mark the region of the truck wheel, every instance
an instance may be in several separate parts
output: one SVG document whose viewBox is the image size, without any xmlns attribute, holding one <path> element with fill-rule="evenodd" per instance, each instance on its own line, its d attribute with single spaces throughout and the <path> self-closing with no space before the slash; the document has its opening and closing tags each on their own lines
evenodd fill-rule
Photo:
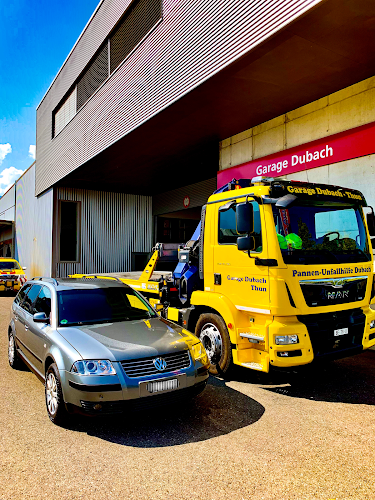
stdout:
<svg viewBox="0 0 375 500">
<path fill-rule="evenodd" d="M 204 346 L 211 364 L 210 365 L 209 371 L 212 375 L 225 374 L 231 365 L 232 359 L 231 345 L 229 335 L 224 321 L 218 314 L 206 313 L 200 316 L 196 325 L 195 331 L 195 335 L 200 339 Z"/>
</svg>

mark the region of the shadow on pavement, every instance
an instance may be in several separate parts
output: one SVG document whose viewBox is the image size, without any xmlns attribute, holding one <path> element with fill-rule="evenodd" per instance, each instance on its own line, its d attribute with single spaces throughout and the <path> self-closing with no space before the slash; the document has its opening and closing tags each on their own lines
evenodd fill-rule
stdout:
<svg viewBox="0 0 375 500">
<path fill-rule="evenodd" d="M 96 418 L 81 417 L 73 420 L 69 426 L 69 429 L 95 436 L 101 439 L 123 445 L 144 448 L 164 447 L 178 445 L 186 443 L 204 441 L 218 436 L 227 434 L 238 429 L 252 424 L 259 420 L 264 412 L 264 407 L 253 399 L 227 386 L 224 380 L 210 377 L 207 387 L 201 395 L 184 405 L 165 408 L 145 412 Z"/>
<path fill-rule="evenodd" d="M 308 366 L 291 373 L 274 372 L 269 374 L 250 374 L 237 371 L 235 379 L 244 382 L 257 383 L 266 390 L 287 396 L 319 401 L 348 403 L 349 404 L 358 404 L 375 405 L 375 351 L 368 350 L 358 355 L 335 361 Z"/>
</svg>

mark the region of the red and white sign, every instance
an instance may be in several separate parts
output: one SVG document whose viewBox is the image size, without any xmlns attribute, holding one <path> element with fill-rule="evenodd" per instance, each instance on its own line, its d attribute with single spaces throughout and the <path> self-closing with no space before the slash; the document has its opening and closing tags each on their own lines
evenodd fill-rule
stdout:
<svg viewBox="0 0 375 500">
<path fill-rule="evenodd" d="M 185 196 L 183 202 L 183 204 L 184 208 L 188 208 L 190 204 L 190 200 L 189 196 Z"/>
<path fill-rule="evenodd" d="M 256 176 L 261 176 L 276 177 L 326 165 L 375 153 L 375 123 L 371 123 L 360 127 L 343 132 L 277 153 L 227 169 L 218 172 L 217 176 L 218 182 L 218 188 L 229 182 L 234 178 L 238 179 L 245 178 L 250 179 Z"/>
</svg>

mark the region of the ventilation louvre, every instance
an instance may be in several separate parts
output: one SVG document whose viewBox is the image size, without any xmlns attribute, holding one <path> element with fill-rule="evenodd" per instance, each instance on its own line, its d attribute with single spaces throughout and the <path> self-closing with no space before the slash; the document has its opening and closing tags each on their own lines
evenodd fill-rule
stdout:
<svg viewBox="0 0 375 500">
<path fill-rule="evenodd" d="M 113 72 L 146 35 L 162 16 L 162 0 L 137 0 L 130 8 L 125 15 L 124 19 L 120 23 L 113 34 L 110 39 L 110 71 Z"/>
<path fill-rule="evenodd" d="M 108 65 L 108 44 L 106 43 L 101 49 L 77 83 L 77 111 L 81 108 L 90 97 L 109 76 Z"/>
</svg>

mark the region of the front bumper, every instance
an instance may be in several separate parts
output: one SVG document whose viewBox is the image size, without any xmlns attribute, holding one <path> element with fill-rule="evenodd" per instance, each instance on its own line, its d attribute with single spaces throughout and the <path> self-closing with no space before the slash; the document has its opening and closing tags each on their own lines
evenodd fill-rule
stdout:
<svg viewBox="0 0 375 500">
<path fill-rule="evenodd" d="M 22 284 L 19 280 L 4 280 L 0 279 L 0 292 L 9 291 L 17 291 L 21 288 Z"/>
<path fill-rule="evenodd" d="M 332 360 L 355 355 L 375 345 L 375 329 L 370 329 L 370 322 L 375 319 L 375 312 L 368 307 L 325 313 L 286 318 L 276 318 L 269 328 L 270 351 L 270 365 L 282 368 L 304 365 L 320 359 Z M 291 345 L 277 345 L 273 342 L 276 335 L 286 335 L 296 334 L 299 338 L 299 343 Z M 335 336 L 334 331 L 347 328 L 349 332 L 344 335 Z M 288 356 L 279 356 L 283 353 L 288 353 Z"/>
<path fill-rule="evenodd" d="M 156 406 L 160 404 L 172 404 L 194 396 L 202 391 L 207 383 L 208 375 L 208 370 L 197 362 L 195 364 L 191 361 L 190 366 L 186 369 L 149 376 L 131 378 L 127 377 L 120 363 L 113 363 L 118 374 L 107 376 L 83 376 L 66 371 L 61 374 L 61 379 L 65 403 L 76 410 L 94 414 L 101 413 L 116 413 L 124 411 L 128 408 L 139 409 Z M 176 378 L 180 380 L 178 388 L 157 393 L 151 393 L 147 391 L 146 386 L 151 381 L 171 380 Z"/>
</svg>

